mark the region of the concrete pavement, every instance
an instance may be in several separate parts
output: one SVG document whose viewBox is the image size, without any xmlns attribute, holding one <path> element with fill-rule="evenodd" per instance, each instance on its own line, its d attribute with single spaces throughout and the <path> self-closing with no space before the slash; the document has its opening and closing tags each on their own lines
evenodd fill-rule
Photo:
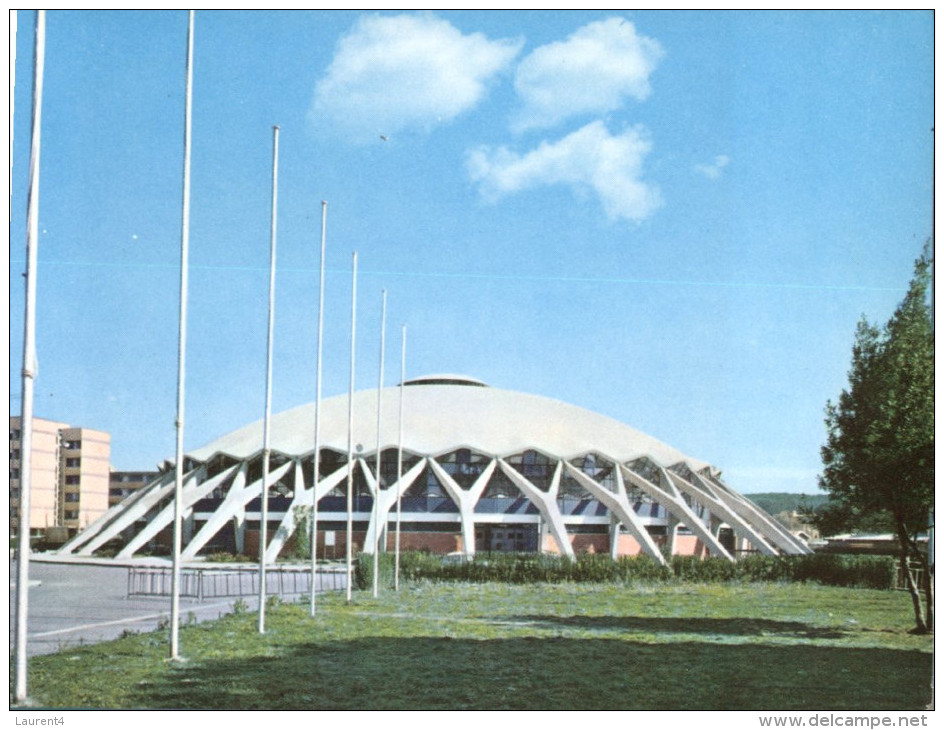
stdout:
<svg viewBox="0 0 944 730">
<path fill-rule="evenodd" d="M 118 561 L 104 559 L 67 557 L 36 554 L 30 560 L 27 636 L 27 655 L 49 654 L 71 646 L 117 638 L 125 631 L 144 632 L 156 630 L 170 620 L 170 598 L 166 596 L 128 596 L 128 576 L 130 567 L 170 567 L 169 561 L 156 558 L 146 558 Z M 208 598 L 203 601 L 184 597 L 180 599 L 181 622 L 211 620 L 230 612 L 239 596 Z M 15 585 L 15 565 L 11 562 L 10 617 L 11 651 L 14 637 Z M 258 606 L 258 596 L 244 595 L 241 599 L 253 612 Z M 195 563 L 185 567 L 213 569 L 205 563 Z M 338 584 L 332 581 L 325 589 L 337 588 Z M 297 596 L 285 596 L 285 600 L 295 600 Z M 231 570 L 234 566 L 217 566 Z M 343 573 L 340 584 L 343 588 Z"/>
</svg>

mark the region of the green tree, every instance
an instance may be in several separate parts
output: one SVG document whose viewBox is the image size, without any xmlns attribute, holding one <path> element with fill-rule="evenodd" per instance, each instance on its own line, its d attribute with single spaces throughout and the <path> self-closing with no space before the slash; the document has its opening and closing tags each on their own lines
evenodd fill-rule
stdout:
<svg viewBox="0 0 944 730">
<path fill-rule="evenodd" d="M 850 515 L 874 517 L 886 515 L 895 532 L 900 549 L 899 558 L 912 598 L 917 633 L 933 630 L 933 582 L 927 553 L 919 549 L 917 536 L 931 528 L 934 466 L 934 397 L 933 323 L 929 295 L 932 278 L 933 250 L 929 241 L 915 265 L 915 273 L 906 296 L 882 330 L 863 319 L 857 326 L 848 389 L 826 407 L 827 443 L 822 449 L 824 468 L 819 485 Z M 923 611 L 921 593 L 906 566 L 918 563 L 930 578 L 925 589 Z"/>
<path fill-rule="evenodd" d="M 296 505 L 293 510 L 293 516 L 295 525 L 294 536 L 294 543 L 292 551 L 292 557 L 298 560 L 303 560 L 311 557 L 311 525 L 312 507 L 301 505 Z"/>
<path fill-rule="evenodd" d="M 821 536 L 826 537 L 854 531 L 870 533 L 878 533 L 893 532 L 895 527 L 888 512 L 884 511 L 877 512 L 873 511 L 864 512 L 845 502 L 829 501 L 818 507 L 804 505 L 798 510 L 819 532 Z"/>
</svg>

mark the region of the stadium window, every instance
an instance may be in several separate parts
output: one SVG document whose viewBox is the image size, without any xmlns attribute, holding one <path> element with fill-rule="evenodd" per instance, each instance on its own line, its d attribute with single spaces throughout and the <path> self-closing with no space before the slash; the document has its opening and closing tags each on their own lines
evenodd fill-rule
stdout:
<svg viewBox="0 0 944 730">
<path fill-rule="evenodd" d="M 70 485 L 76 485 L 80 484 L 80 475 L 67 475 L 65 478 L 65 484 Z"/>
<path fill-rule="evenodd" d="M 65 502 L 70 502 L 74 503 L 80 501 L 80 497 L 78 493 L 71 492 L 65 494 Z"/>
<path fill-rule="evenodd" d="M 81 467 L 81 458 L 73 457 L 66 459 L 66 467 Z"/>
</svg>

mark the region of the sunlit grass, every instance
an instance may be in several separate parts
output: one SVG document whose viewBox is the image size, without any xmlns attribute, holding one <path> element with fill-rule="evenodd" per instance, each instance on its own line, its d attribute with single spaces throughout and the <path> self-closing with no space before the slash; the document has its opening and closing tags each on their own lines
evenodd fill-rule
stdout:
<svg viewBox="0 0 944 730">
<path fill-rule="evenodd" d="M 378 599 L 357 591 L 350 605 L 342 595 L 324 596 L 313 620 L 306 605 L 276 605 L 267 612 L 267 633 L 257 634 L 255 614 L 230 615 L 216 622 L 181 628 L 182 663 L 167 662 L 167 633 L 142 634 L 31 660 L 30 685 L 33 703 L 48 707 L 272 709 L 801 709 L 834 710 L 922 709 L 930 700 L 932 638 L 909 635 L 908 596 L 897 592 L 782 584 L 637 586 L 589 585 L 409 584 L 399 592 L 384 591 Z"/>
</svg>

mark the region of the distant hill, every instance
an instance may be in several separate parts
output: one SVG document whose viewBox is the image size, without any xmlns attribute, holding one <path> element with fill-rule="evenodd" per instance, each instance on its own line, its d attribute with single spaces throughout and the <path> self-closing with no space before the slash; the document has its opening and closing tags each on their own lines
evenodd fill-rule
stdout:
<svg viewBox="0 0 944 730">
<path fill-rule="evenodd" d="M 775 515 L 785 511 L 790 512 L 798 509 L 802 506 L 817 508 L 829 501 L 829 495 L 823 494 L 812 494 L 774 492 L 768 493 L 742 494 L 750 500 L 770 514 Z"/>
</svg>

